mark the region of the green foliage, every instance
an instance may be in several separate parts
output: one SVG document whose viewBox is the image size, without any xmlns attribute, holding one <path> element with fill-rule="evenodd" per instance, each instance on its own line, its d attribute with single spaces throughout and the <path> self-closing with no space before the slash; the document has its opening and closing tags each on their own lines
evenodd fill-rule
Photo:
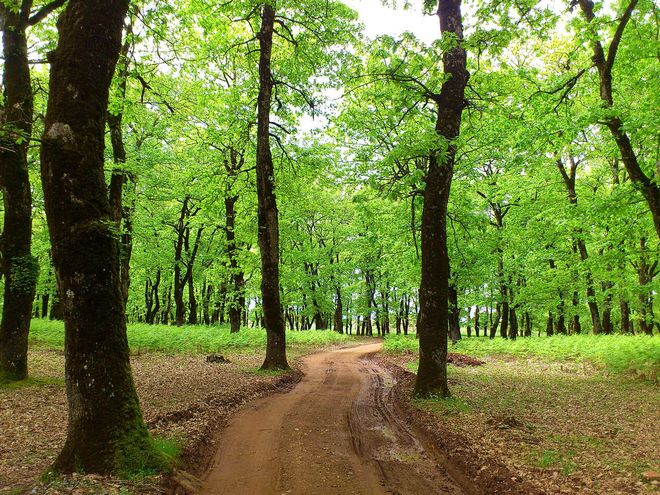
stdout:
<svg viewBox="0 0 660 495">
<path fill-rule="evenodd" d="M 611 373 L 634 373 L 648 380 L 655 381 L 660 370 L 660 339 L 654 336 L 595 335 L 584 335 L 562 336 L 549 337 L 530 337 L 513 340 L 480 338 L 464 338 L 451 347 L 450 351 L 480 357 L 492 355 L 511 355 L 525 357 L 538 357 L 548 360 L 563 360 L 588 361 Z M 417 353 L 418 343 L 414 336 L 405 336 L 389 335 L 385 341 L 384 348 L 387 353 Z"/>
<path fill-rule="evenodd" d="M 220 326 L 188 325 L 179 327 L 173 326 L 138 324 L 129 324 L 127 330 L 129 346 L 133 352 L 148 351 L 171 353 L 209 353 L 226 351 L 249 352 L 264 349 L 266 341 L 266 332 L 261 329 L 244 329 L 237 333 L 231 333 L 227 325 Z M 353 339 L 349 336 L 330 331 L 296 331 L 287 333 L 287 343 L 294 348 L 320 347 L 326 345 L 348 343 Z M 31 342 L 36 345 L 42 345 L 52 348 L 64 348 L 64 327 L 62 322 L 39 319 L 33 319 L 30 334 Z"/>
</svg>

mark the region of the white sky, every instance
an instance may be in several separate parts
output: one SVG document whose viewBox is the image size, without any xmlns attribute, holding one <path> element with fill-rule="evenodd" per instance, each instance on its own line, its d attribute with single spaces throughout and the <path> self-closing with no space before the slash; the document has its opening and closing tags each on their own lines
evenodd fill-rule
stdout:
<svg viewBox="0 0 660 495">
<path fill-rule="evenodd" d="M 409 10 L 405 10 L 401 7 L 395 9 L 384 6 L 381 0 L 343 0 L 347 5 L 358 11 L 361 21 L 365 26 L 365 33 L 372 38 L 382 34 L 398 35 L 406 31 L 412 32 L 420 39 L 428 43 L 432 42 L 440 37 L 439 21 L 437 16 L 423 15 L 421 8 L 422 0 L 413 1 L 414 6 Z"/>
</svg>

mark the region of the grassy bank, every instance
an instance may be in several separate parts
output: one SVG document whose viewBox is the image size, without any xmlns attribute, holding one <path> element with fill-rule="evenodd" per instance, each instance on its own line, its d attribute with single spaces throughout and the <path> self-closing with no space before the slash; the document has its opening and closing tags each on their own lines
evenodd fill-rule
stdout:
<svg viewBox="0 0 660 495">
<path fill-rule="evenodd" d="M 162 325 L 130 324 L 127 330 L 129 345 L 133 352 L 144 351 L 151 351 L 171 353 L 205 353 L 231 351 L 238 352 L 264 349 L 266 341 L 266 332 L 262 329 L 243 329 L 239 332 L 232 334 L 227 325 L 216 326 L 188 325 L 179 327 Z M 330 331 L 313 331 L 287 332 L 287 346 L 291 348 L 309 348 L 350 343 L 354 337 Z M 62 322 L 39 319 L 33 319 L 30 331 L 30 344 L 58 349 L 62 349 L 64 345 L 64 328 Z"/>
<path fill-rule="evenodd" d="M 584 335 L 560 336 L 550 337 L 534 337 L 520 338 L 514 341 L 498 338 L 494 339 L 482 338 L 464 338 L 455 345 L 450 345 L 450 351 L 481 357 L 492 355 L 509 355 L 525 357 L 537 357 L 552 361 L 587 361 L 612 373 L 634 372 L 654 381 L 660 368 L 660 336 Z M 384 346 L 385 351 L 391 353 L 416 353 L 418 349 L 418 342 L 414 336 L 403 336 L 391 335 L 386 338 Z"/>
</svg>

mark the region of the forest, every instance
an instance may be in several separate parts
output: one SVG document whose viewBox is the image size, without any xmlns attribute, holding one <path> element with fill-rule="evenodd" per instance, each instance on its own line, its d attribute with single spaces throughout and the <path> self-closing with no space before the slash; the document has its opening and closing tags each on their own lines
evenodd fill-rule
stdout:
<svg viewBox="0 0 660 495">
<path fill-rule="evenodd" d="M 2 47 L 0 115 L 0 293 L 0 493 L 280 493 L 651 494 L 660 482 L 657 373 L 660 361 L 660 9 L 654 0 L 259 0 L 0 0 Z M 261 422 L 280 437 L 256 436 Z"/>
</svg>

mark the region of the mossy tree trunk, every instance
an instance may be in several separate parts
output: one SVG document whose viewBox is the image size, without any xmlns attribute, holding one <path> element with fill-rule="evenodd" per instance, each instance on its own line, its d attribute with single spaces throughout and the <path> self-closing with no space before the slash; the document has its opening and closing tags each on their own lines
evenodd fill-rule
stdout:
<svg viewBox="0 0 660 495">
<path fill-rule="evenodd" d="M 32 202 L 27 160 L 28 146 L 32 131 L 33 110 L 34 106 L 29 67 L 26 29 L 30 21 L 30 9 L 33 2 L 24 2 L 18 12 L 13 11 L 7 6 L 0 4 L 0 16 L 4 18 L 3 37 L 4 70 L 3 75 L 4 96 L 0 109 L 0 178 L 4 204 L 4 229 L 0 238 L 0 268 L 5 279 L 2 319 L 0 326 L 0 379 L 19 380 L 27 377 L 28 369 L 27 358 L 29 329 L 38 273 L 37 261 L 31 254 Z"/>
<path fill-rule="evenodd" d="M 280 295 L 279 272 L 279 234 L 278 213 L 274 188 L 274 168 L 270 144 L 270 116 L 273 82 L 271 70 L 271 59 L 275 18 L 275 11 L 273 5 L 265 4 L 262 9 L 262 23 L 258 37 L 260 45 L 259 70 L 259 90 L 257 114 L 257 148 L 256 165 L 258 208 L 258 237 L 261 255 L 261 286 L 264 321 L 267 333 L 267 341 L 266 354 L 262 369 L 285 369 L 289 368 L 286 356 L 285 329 Z"/>
<path fill-rule="evenodd" d="M 68 404 L 68 430 L 65 445 L 53 465 L 57 472 L 113 473 L 122 474 L 163 466 L 164 461 L 154 448 L 143 419 L 132 377 L 126 333 L 125 309 L 120 282 L 119 251 L 104 178 L 104 133 L 109 89 L 120 50 L 123 23 L 128 7 L 128 0 L 70 0 L 58 23 L 59 39 L 56 50 L 51 54 L 50 90 L 41 153 L 42 181 L 55 270 L 60 293 L 64 294 L 65 348 L 65 373 Z"/>
<path fill-rule="evenodd" d="M 455 36 L 456 44 L 442 54 L 445 73 L 450 77 L 443 83 L 440 94 L 426 95 L 437 105 L 436 133 L 447 141 L 447 149 L 431 153 L 425 184 L 421 237 L 422 253 L 422 270 L 419 294 L 421 313 L 418 326 L 420 353 L 419 366 L 414 391 L 415 395 L 426 396 L 434 394 L 449 396 L 447 380 L 447 342 L 449 279 L 449 259 L 447 250 L 446 217 L 456 150 L 455 139 L 459 136 L 462 114 L 465 103 L 464 93 L 468 78 L 466 67 L 466 51 L 461 45 L 463 38 L 461 0 L 439 0 L 437 14 L 439 18 L 441 34 Z"/>
</svg>

